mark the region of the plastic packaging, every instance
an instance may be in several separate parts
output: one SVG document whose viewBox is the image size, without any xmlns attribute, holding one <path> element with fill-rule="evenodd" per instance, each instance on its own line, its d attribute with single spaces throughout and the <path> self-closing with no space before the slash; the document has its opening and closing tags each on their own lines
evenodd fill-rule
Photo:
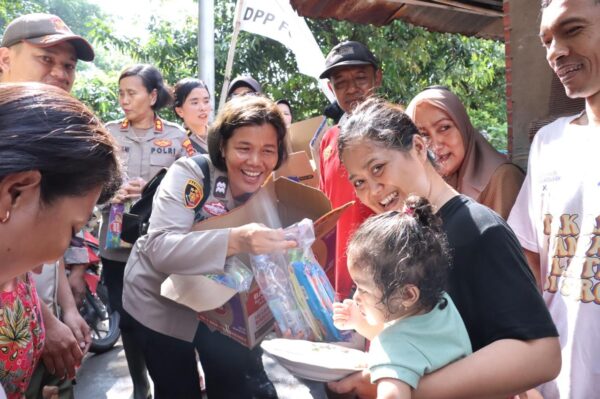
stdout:
<svg viewBox="0 0 600 399">
<path fill-rule="evenodd" d="M 208 274 L 205 276 L 239 292 L 244 292 L 249 290 L 252 283 L 253 276 L 251 271 L 237 256 L 228 258 L 224 267 L 224 272 L 219 274 Z"/>
<path fill-rule="evenodd" d="M 280 331 L 284 337 L 310 340 L 315 341 L 336 341 L 345 340 L 350 336 L 335 328 L 332 321 L 334 294 L 333 289 L 323 270 L 314 257 L 311 247 L 315 239 L 312 220 L 306 219 L 285 229 L 286 238 L 297 242 L 298 246 L 283 253 L 252 256 L 251 260 L 252 268 L 258 284 L 274 316 Z"/>
<path fill-rule="evenodd" d="M 111 204 L 110 207 L 108 223 L 108 227 L 106 235 L 106 241 L 105 245 L 106 249 L 123 248 L 131 248 L 132 245 L 122 240 L 121 239 L 123 213 L 129 211 L 132 202 L 126 201 L 128 202 Z"/>
<path fill-rule="evenodd" d="M 275 319 L 280 332 L 285 337 L 289 338 L 308 339 L 312 337 L 312 333 L 295 301 L 294 295 L 290 295 L 293 289 L 289 277 L 283 254 L 269 254 L 267 255 L 256 255 L 251 258 L 252 267 L 257 283 L 271 310 Z"/>
</svg>

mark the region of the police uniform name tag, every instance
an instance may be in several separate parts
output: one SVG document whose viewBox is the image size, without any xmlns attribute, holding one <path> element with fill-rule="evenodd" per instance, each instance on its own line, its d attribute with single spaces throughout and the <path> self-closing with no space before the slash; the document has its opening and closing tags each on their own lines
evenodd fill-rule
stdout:
<svg viewBox="0 0 600 399">
<path fill-rule="evenodd" d="M 163 138 L 153 140 L 151 150 L 151 154 L 160 154 L 177 155 L 177 149 L 173 145 L 173 141 L 169 139 Z"/>
<path fill-rule="evenodd" d="M 196 180 L 188 179 L 184 189 L 184 203 L 187 208 L 194 209 L 202 200 L 204 195 L 203 191 L 203 187 Z"/>
<path fill-rule="evenodd" d="M 224 198 L 226 197 L 228 182 L 228 178 L 224 176 L 218 176 L 216 180 L 214 189 L 213 194 L 215 197 L 220 198 Z"/>
<path fill-rule="evenodd" d="M 224 204 L 219 201 L 211 201 L 213 202 L 208 202 L 203 206 L 202 210 L 207 213 L 213 216 L 217 216 L 222 215 L 228 212 L 228 210 Z"/>
</svg>

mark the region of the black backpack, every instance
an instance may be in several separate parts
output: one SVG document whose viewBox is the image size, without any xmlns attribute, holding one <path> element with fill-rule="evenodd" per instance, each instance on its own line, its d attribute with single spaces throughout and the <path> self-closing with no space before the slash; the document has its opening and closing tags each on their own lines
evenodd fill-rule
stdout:
<svg viewBox="0 0 600 399">
<path fill-rule="evenodd" d="M 140 199 L 134 204 L 129 211 L 124 213 L 122 223 L 121 240 L 133 244 L 141 236 L 147 233 L 149 225 L 149 221 L 152 210 L 152 205 L 154 196 L 159 186 L 167 171 L 167 168 L 163 168 L 145 185 L 142 191 Z M 200 202 L 194 209 L 196 217 L 202 208 L 208 197 L 210 192 L 210 178 L 209 165 L 207 159 L 201 155 L 196 155 L 190 158 L 195 161 L 202 171 L 204 176 L 203 181 L 203 191 L 205 194 Z"/>
</svg>

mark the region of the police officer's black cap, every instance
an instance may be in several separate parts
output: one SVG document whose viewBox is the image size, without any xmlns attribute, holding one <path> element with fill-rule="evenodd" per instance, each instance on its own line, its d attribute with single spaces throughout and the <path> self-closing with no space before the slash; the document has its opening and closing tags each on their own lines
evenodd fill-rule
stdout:
<svg viewBox="0 0 600 399">
<path fill-rule="evenodd" d="M 372 65 L 375 69 L 379 69 L 379 62 L 370 50 L 362 43 L 354 41 L 345 41 L 335 46 L 328 54 L 325 61 L 325 69 L 319 77 L 322 79 L 329 77 L 333 69 L 344 66 Z"/>
</svg>

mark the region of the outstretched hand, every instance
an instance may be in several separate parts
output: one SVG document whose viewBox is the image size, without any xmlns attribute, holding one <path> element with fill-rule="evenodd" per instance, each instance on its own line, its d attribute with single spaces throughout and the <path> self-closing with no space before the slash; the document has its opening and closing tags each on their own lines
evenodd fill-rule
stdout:
<svg viewBox="0 0 600 399">
<path fill-rule="evenodd" d="M 361 314 L 355 301 L 351 299 L 345 299 L 342 303 L 338 302 L 333 303 L 333 320 L 335 327 L 341 330 L 357 330 L 366 323 L 365 317 Z"/>
<path fill-rule="evenodd" d="M 286 240 L 283 229 L 271 229 L 260 223 L 252 223 L 231 229 L 229 239 L 227 256 L 243 253 L 255 254 L 263 254 L 286 250 L 297 246 L 296 242 L 292 240 Z"/>
</svg>

